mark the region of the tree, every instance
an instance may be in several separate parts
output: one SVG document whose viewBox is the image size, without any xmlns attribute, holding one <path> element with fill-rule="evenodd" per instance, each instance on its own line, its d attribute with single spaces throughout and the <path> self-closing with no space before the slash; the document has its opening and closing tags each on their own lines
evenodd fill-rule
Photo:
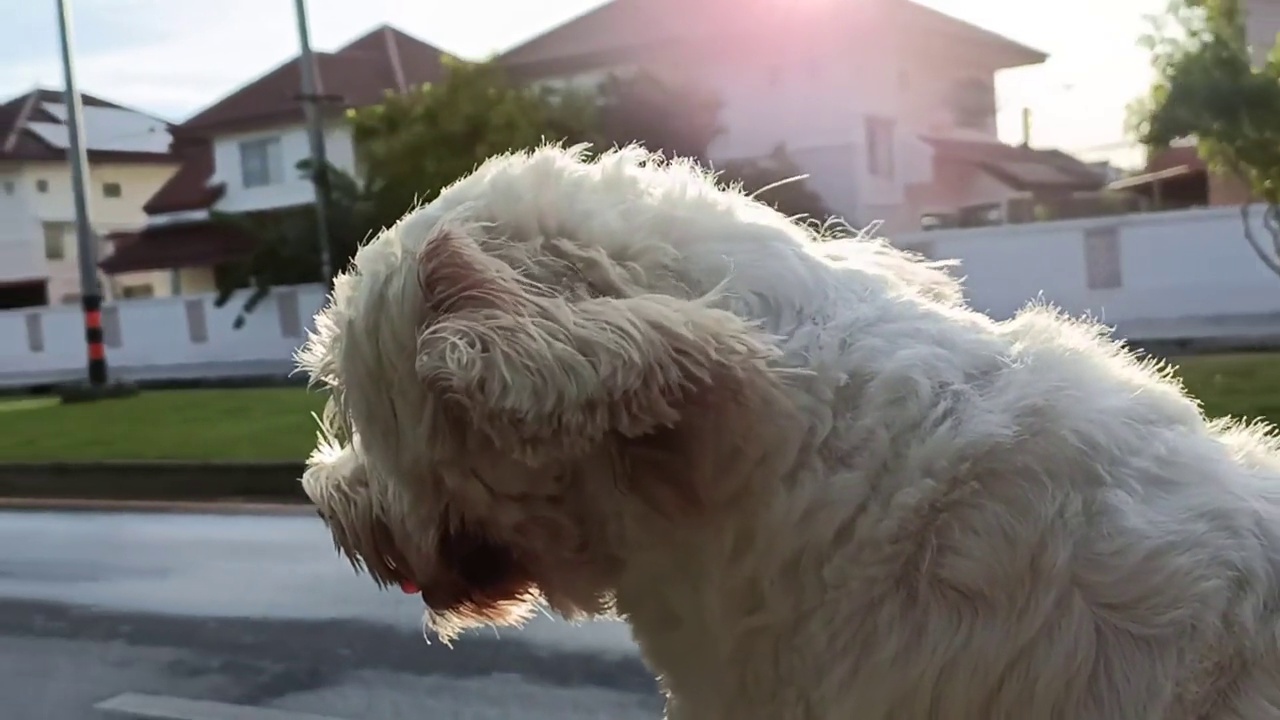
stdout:
<svg viewBox="0 0 1280 720">
<path fill-rule="evenodd" d="M 646 71 L 633 73 L 610 75 L 597 90 L 598 134 L 606 147 L 638 143 L 650 150 L 671 158 L 677 157 L 692 158 L 705 165 L 709 163 L 709 147 L 725 131 L 720 118 L 723 103 L 714 93 L 693 83 L 674 81 Z"/>
<path fill-rule="evenodd" d="M 395 223 L 400 217 L 470 171 L 491 155 L 562 139 L 597 140 L 595 110 L 591 99 L 578 93 L 541 90 L 511 84 L 496 63 L 467 63 L 446 57 L 444 80 L 401 94 L 388 94 L 382 104 L 347 113 L 362 181 L 332 166 L 328 167 L 330 243 L 335 269 L 346 266 L 364 239 Z M 312 207 L 267 217 L 256 215 L 218 215 L 218 219 L 257 239 L 255 251 L 247 261 L 220 269 L 218 305 L 227 302 L 239 289 L 251 287 L 235 323 L 238 327 L 274 286 L 314 281 L 319 275 L 316 218 Z M 309 179 L 311 168 L 304 161 L 298 168 Z"/>
<path fill-rule="evenodd" d="M 822 197 L 803 180 L 804 172 L 787 151 L 785 145 L 778 145 L 768 157 L 746 161 L 732 161 L 724 164 L 720 176 L 723 182 L 741 187 L 747 193 L 778 210 L 789 217 L 823 223 L 829 219 L 831 213 Z"/>
<path fill-rule="evenodd" d="M 362 168 L 369 181 L 371 194 L 383 203 L 388 225 L 415 206 L 431 201 L 438 192 L 471 171 L 489 156 L 559 140 L 597 141 L 595 109 L 591 99 L 581 93 L 521 87 L 510 82 L 501 67 L 493 63 L 466 63 L 451 59 L 446 62 L 446 77 L 441 83 L 403 94 L 388 94 L 382 104 L 351 113 L 352 130 Z"/>
<path fill-rule="evenodd" d="M 496 63 L 467 63 L 448 59 L 444 80 L 404 94 L 388 94 L 381 104 L 348 113 L 362 181 L 330 166 L 329 224 L 334 267 L 345 267 L 363 240 L 398 221 L 406 212 L 427 201 L 492 155 L 555 141 L 592 144 L 596 152 L 637 142 L 668 157 L 689 157 L 707 166 L 710 146 L 722 132 L 720 99 L 694 84 L 673 82 L 645 72 L 611 76 L 596 91 L 550 90 L 512 84 Z M 314 281 L 319 274 L 316 220 L 312 207 L 273 216 L 223 215 L 218 218 L 257 239 L 256 250 L 247 261 L 220 269 L 218 305 L 226 302 L 240 289 L 250 287 L 236 321 L 237 328 L 274 286 Z M 804 175 L 781 147 L 765 159 L 727 163 L 721 180 L 738 184 L 789 214 L 824 219 L 827 214 L 820 197 L 796 178 Z M 304 162 L 299 170 L 307 175 L 311 168 Z"/>
<path fill-rule="evenodd" d="M 610 76 L 599 90 L 599 133 L 611 146 L 638 143 L 667 157 L 691 158 L 708 167 L 712 166 L 709 147 L 726 131 L 721 121 L 722 101 L 713 93 L 692 83 L 673 81 L 648 72 L 630 74 Z M 718 168 L 721 183 L 737 186 L 789 216 L 804 217 L 823 223 L 831 214 L 822 198 L 804 180 L 805 173 L 788 153 L 784 145 L 778 145 L 767 157 L 729 161 Z"/>
<path fill-rule="evenodd" d="M 1266 204 L 1262 221 L 1270 242 L 1257 237 L 1250 222 L 1248 201 L 1240 207 L 1244 234 L 1252 249 L 1269 268 L 1280 276 L 1280 54 L 1274 46 L 1260 68 L 1253 65 L 1240 0 L 1174 0 L 1167 15 L 1144 40 L 1151 52 L 1156 78 L 1148 94 L 1130 106 L 1130 131 L 1149 149 L 1158 151 L 1179 140 L 1192 138 L 1210 170 L 1243 180 L 1255 197 Z"/>
<path fill-rule="evenodd" d="M 247 316 L 269 293 L 273 286 L 314 282 L 320 273 L 317 215 L 309 205 L 270 215 L 217 213 L 213 219 L 257 240 L 254 251 L 247 261 L 220 266 L 215 274 L 218 290 L 215 306 L 223 306 L 239 289 L 249 289 L 233 324 L 237 328 L 243 326 Z M 327 221 L 331 254 L 336 263 L 347 264 L 363 239 L 373 230 L 383 226 L 386 213 L 377 195 L 342 170 L 329 165 L 327 176 L 329 185 Z M 313 170 L 308 160 L 298 165 L 298 171 L 310 180 Z"/>
</svg>

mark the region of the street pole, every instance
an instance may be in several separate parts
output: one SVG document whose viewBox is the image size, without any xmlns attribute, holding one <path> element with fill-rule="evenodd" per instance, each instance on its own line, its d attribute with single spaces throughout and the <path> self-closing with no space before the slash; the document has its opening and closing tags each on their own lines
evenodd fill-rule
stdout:
<svg viewBox="0 0 1280 720">
<path fill-rule="evenodd" d="M 301 100 L 303 104 L 309 139 L 312 164 L 312 178 L 314 189 L 321 276 L 321 282 L 327 285 L 332 279 L 332 264 L 328 222 L 329 178 L 322 115 L 319 105 L 324 99 L 318 94 L 314 60 L 310 44 L 305 0 L 294 0 L 299 35 L 300 51 Z"/>
<path fill-rule="evenodd" d="M 85 322 L 88 362 L 88 379 L 91 387 L 103 387 L 107 381 L 107 367 L 101 320 L 102 296 L 98 278 L 96 237 L 90 223 L 86 186 L 88 173 L 88 157 L 85 139 L 82 101 L 75 82 L 68 0 L 57 0 L 59 27 L 67 111 L 67 126 L 69 141 L 68 156 L 71 172 L 81 291 L 81 299 Z"/>
</svg>

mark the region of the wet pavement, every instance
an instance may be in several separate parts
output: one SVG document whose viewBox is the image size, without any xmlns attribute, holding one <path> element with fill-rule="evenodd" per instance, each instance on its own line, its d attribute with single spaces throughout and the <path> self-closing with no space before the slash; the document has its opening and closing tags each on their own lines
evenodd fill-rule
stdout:
<svg viewBox="0 0 1280 720">
<path fill-rule="evenodd" d="M 394 592 L 380 592 L 334 554 L 322 524 L 315 517 L 17 511 L 0 513 L 0 699 L 5 720 L 77 720 L 150 717 L 177 720 L 437 720 L 578 719 L 649 720 L 661 717 L 661 701 L 622 624 L 594 623 L 576 627 L 543 617 L 521 630 L 479 631 L 460 638 L 451 649 L 422 638 L 420 600 Z"/>
</svg>

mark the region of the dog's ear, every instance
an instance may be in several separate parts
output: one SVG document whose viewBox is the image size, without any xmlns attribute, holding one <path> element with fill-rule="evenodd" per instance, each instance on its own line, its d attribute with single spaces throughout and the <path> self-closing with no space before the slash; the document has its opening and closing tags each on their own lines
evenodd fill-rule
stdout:
<svg viewBox="0 0 1280 720">
<path fill-rule="evenodd" d="M 475 241 L 458 231 L 441 230 L 427 242 L 420 258 L 420 281 L 427 308 L 425 327 L 419 339 L 418 373 L 451 411 L 483 434 L 502 451 L 531 465 L 575 457 L 598 448 L 603 441 L 618 440 L 630 461 L 654 467 L 677 462 L 696 472 L 698 462 L 712 462 L 704 433 L 733 432 L 728 421 L 735 413 L 752 411 L 762 392 L 773 390 L 775 381 L 765 363 L 777 352 L 743 319 L 702 302 L 661 295 L 567 300 L 526 280 L 508 265 L 482 252 Z M 701 427 L 696 433 L 686 426 L 696 419 Z M 718 419 L 727 427 L 711 429 Z"/>
</svg>

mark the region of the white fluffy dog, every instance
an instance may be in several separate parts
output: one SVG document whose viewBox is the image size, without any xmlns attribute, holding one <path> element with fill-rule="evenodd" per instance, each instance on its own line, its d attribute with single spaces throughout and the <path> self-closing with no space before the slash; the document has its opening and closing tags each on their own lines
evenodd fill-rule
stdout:
<svg viewBox="0 0 1280 720">
<path fill-rule="evenodd" d="M 1267 428 L 1208 421 L 1165 370 L 1136 361 L 1098 329 L 1036 306 L 1003 323 L 966 308 L 958 284 L 944 271 L 865 237 L 829 241 L 684 163 L 668 164 L 631 148 L 589 163 L 573 152 L 550 147 L 491 160 L 363 247 L 336 287 L 299 362 L 332 396 L 304 482 L 343 552 L 380 582 L 420 590 L 437 631 L 448 635 L 471 625 L 519 623 L 539 601 L 570 618 L 609 613 L 625 619 L 668 696 L 668 717 L 678 720 L 991 720 L 1211 720 L 1280 718 L 1280 448 Z"/>
</svg>

